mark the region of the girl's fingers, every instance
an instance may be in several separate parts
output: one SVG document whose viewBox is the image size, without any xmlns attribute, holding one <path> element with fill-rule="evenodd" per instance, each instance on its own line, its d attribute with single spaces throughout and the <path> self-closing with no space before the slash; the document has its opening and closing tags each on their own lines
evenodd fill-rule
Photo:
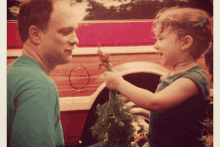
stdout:
<svg viewBox="0 0 220 147">
<path fill-rule="evenodd" d="M 141 133 L 139 134 L 137 135 L 139 136 L 134 137 L 134 142 L 138 143 L 139 142 L 143 140 L 146 140 L 147 142 L 147 138 L 146 134 Z"/>
</svg>

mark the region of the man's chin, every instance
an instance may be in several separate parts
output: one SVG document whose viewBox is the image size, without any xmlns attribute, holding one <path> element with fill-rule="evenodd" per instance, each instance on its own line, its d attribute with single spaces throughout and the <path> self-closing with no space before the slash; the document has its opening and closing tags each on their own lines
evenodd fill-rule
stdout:
<svg viewBox="0 0 220 147">
<path fill-rule="evenodd" d="M 66 64 L 72 61 L 72 56 L 69 57 L 65 60 L 64 60 L 63 64 Z"/>
<path fill-rule="evenodd" d="M 162 60 L 161 59 L 160 64 L 164 66 L 165 64 L 166 63 Z"/>
<path fill-rule="evenodd" d="M 59 65 L 66 64 L 72 61 L 72 57 L 69 57 L 65 59 L 59 59 L 59 61 L 57 62 Z"/>
</svg>

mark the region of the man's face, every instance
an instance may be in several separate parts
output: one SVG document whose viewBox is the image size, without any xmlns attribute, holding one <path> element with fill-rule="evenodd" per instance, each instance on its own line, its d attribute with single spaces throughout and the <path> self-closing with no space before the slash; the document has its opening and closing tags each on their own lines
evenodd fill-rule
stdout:
<svg viewBox="0 0 220 147">
<path fill-rule="evenodd" d="M 64 2 L 55 2 L 53 6 L 54 6 L 48 25 L 47 29 L 45 32 L 41 32 L 41 43 L 40 50 L 43 57 L 47 62 L 53 65 L 65 64 L 66 63 L 70 62 L 72 59 L 72 50 L 75 48 L 79 41 L 76 35 L 76 31 L 78 27 L 77 23 L 76 23 L 72 8 L 71 7 L 68 3 Z"/>
</svg>

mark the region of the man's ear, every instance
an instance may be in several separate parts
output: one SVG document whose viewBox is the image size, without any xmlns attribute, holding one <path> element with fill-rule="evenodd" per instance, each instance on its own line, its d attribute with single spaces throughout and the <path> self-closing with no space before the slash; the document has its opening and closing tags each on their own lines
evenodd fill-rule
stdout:
<svg viewBox="0 0 220 147">
<path fill-rule="evenodd" d="M 39 44 L 40 42 L 40 30 L 38 29 L 39 28 L 33 25 L 31 27 L 30 25 L 29 32 L 29 37 L 31 41 L 35 44 Z"/>
<path fill-rule="evenodd" d="M 193 42 L 193 40 L 192 36 L 188 35 L 186 35 L 182 40 L 182 49 L 184 50 L 190 48 Z"/>
</svg>

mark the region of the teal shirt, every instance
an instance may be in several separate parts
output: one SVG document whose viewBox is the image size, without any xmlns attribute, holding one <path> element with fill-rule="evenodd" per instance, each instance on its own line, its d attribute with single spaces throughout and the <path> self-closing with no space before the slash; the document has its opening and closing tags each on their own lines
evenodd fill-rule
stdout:
<svg viewBox="0 0 220 147">
<path fill-rule="evenodd" d="M 64 144 L 62 128 L 59 117 L 60 117 L 59 100 L 57 89 L 53 82 L 41 67 L 36 61 L 26 56 L 20 56 L 17 60 L 7 67 L 7 129 L 8 143 L 13 147 L 47 147 L 64 146 Z"/>
<path fill-rule="evenodd" d="M 161 77 L 160 82 L 157 88 L 156 93 L 162 90 L 171 84 L 176 80 L 180 78 L 188 78 L 196 83 L 200 91 L 200 95 L 191 98 L 181 105 L 163 112 L 151 112 L 150 116 L 149 135 L 148 140 L 151 147 L 188 147 L 186 146 L 195 147 L 205 147 L 205 141 L 203 138 L 203 134 L 205 126 L 204 121 L 207 115 L 208 106 L 210 102 L 209 93 L 209 82 L 205 76 L 205 72 L 202 70 L 200 66 L 194 66 L 194 67 L 185 72 L 177 74 L 170 76 L 165 76 Z"/>
</svg>

